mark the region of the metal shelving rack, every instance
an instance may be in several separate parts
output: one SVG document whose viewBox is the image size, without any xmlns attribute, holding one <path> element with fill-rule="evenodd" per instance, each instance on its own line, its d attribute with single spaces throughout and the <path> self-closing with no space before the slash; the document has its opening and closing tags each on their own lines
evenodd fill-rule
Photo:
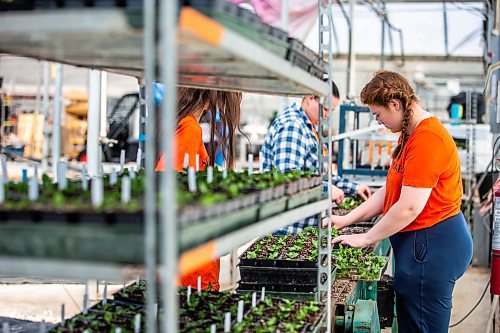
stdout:
<svg viewBox="0 0 500 333">
<path fill-rule="evenodd" d="M 176 85 L 258 93 L 300 96 L 310 94 L 328 96 L 327 102 L 331 107 L 331 85 L 313 76 L 255 43 L 191 8 L 179 9 L 176 1 L 161 1 L 159 20 L 157 25 L 154 0 L 145 0 L 143 10 L 145 24 L 142 31 L 129 25 L 126 12 L 121 9 L 71 9 L 25 12 L 6 12 L 0 14 L 0 52 L 146 78 L 145 85 L 147 110 L 154 110 L 152 98 L 155 64 L 160 63 L 160 80 L 164 82 L 166 96 L 175 96 Z M 176 282 L 179 267 L 194 257 L 201 263 L 226 253 L 235 246 L 311 215 L 327 211 L 331 214 L 331 202 L 329 198 L 305 205 L 211 240 L 196 248 L 187 248 L 180 254 L 178 241 L 182 236 L 183 229 L 178 229 L 176 221 L 175 180 L 174 172 L 167 159 L 166 171 L 162 175 L 160 185 L 164 192 L 159 209 L 161 213 L 159 222 L 161 242 L 159 266 L 162 282 L 161 294 L 167 305 L 161 331 L 175 333 L 178 329 L 177 317 Z M 69 263 L 57 260 L 1 257 L 2 271 L 20 274 L 80 278 L 98 277 L 111 280 L 127 278 L 130 267 L 118 264 Z M 145 259 L 150 296 L 156 294 L 154 279 L 156 271 L 156 218 L 154 200 L 146 200 L 145 219 Z M 171 97 L 162 104 L 161 128 L 166 134 L 161 149 L 166 156 L 171 156 L 171 139 L 174 133 L 175 115 L 175 98 Z M 328 56 L 331 71 L 331 37 L 325 35 L 331 32 L 331 1 L 325 7 L 320 0 L 319 14 L 327 20 L 320 26 L 321 41 L 320 54 Z M 146 144 L 146 199 L 155 196 L 154 165 L 154 143 L 150 139 Z M 328 275 L 327 286 L 321 286 L 319 290 L 326 291 L 329 305 L 331 301 L 331 269 L 323 268 Z M 149 112 L 146 137 L 154 137 L 154 112 Z M 331 137 L 332 119 L 329 119 L 321 138 L 323 142 Z M 147 327 L 149 332 L 156 332 L 155 317 L 149 316 Z M 155 30 L 158 25 L 162 32 L 159 45 L 155 45 Z M 328 262 L 331 266 L 331 245 L 328 241 L 328 248 L 319 250 L 328 255 Z M 148 313 L 154 313 L 153 297 L 148 297 Z M 331 329 L 331 306 L 328 306 L 328 329 Z M 331 228 L 327 228 L 326 235 L 331 238 Z M 331 182 L 331 171 L 326 177 Z M 331 139 L 327 144 L 331 150 Z"/>
</svg>

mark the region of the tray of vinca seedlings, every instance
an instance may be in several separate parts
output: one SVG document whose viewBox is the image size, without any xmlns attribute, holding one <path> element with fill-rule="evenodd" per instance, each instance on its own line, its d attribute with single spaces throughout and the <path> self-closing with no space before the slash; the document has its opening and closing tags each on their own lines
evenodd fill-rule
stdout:
<svg viewBox="0 0 500 333">
<path fill-rule="evenodd" d="M 96 180 L 83 179 L 75 180 L 59 177 L 60 182 L 54 183 L 47 175 L 42 176 L 41 183 L 35 176 L 24 182 L 6 182 L 0 188 L 2 202 L 0 206 L 0 254 L 12 256 L 26 256 L 38 258 L 54 258 L 66 260 L 89 260 L 101 262 L 116 262 L 128 264 L 142 263 L 144 256 L 142 214 L 139 210 L 143 187 L 142 178 L 137 175 L 133 178 L 129 176 L 119 177 L 115 173 Z M 126 201 L 122 201 L 121 195 L 126 192 L 120 190 L 123 178 L 127 190 Z"/>
<path fill-rule="evenodd" d="M 64 321 L 52 328 L 49 333 L 64 333 L 69 332 L 73 333 L 94 332 L 117 332 L 117 328 L 120 328 L 122 332 L 127 332 L 144 331 L 145 319 L 145 309 L 143 306 L 133 305 L 111 300 L 106 300 L 98 303 L 87 310 L 80 313 L 71 318 Z"/>
<path fill-rule="evenodd" d="M 294 291 L 301 290 L 305 292 L 314 292 L 317 286 L 318 268 L 318 232 L 316 228 L 308 228 L 304 231 L 295 235 L 277 236 L 269 235 L 262 238 L 251 245 L 240 257 L 239 267 L 241 278 L 239 282 L 239 286 L 240 290 L 259 290 L 264 287 L 269 290 L 282 292 L 287 291 Z M 335 265 L 332 265 L 332 274 L 334 274 Z M 323 258 L 325 265 L 327 257 Z M 322 241 L 326 244 L 326 238 Z"/>
<path fill-rule="evenodd" d="M 266 298 L 253 307 L 249 308 L 245 313 L 241 322 L 238 322 L 232 327 L 231 332 L 245 333 L 256 332 L 300 333 L 304 333 L 308 332 L 312 333 L 319 332 L 324 323 L 325 317 L 324 306 L 314 301 L 297 301 L 275 298 Z"/>
<path fill-rule="evenodd" d="M 379 281 L 383 272 L 385 271 L 388 261 L 388 257 L 376 255 L 362 249 L 349 247 L 341 245 L 339 249 L 335 251 L 333 255 L 336 257 L 336 279 L 364 280 L 367 281 Z"/>
<path fill-rule="evenodd" d="M 58 183 L 46 175 L 41 176 L 41 182 L 33 177 L 23 182 L 3 181 L 3 186 L 0 186 L 0 222 L 6 222 L 13 221 L 17 223 L 26 222 L 30 223 L 35 222 L 94 223 L 104 224 L 127 223 L 136 224 L 142 220 L 143 177 L 139 175 L 129 176 L 127 171 L 121 174 L 115 172 L 96 179 L 88 179 L 87 175 L 79 179 L 70 179 L 61 176 Z"/>
</svg>

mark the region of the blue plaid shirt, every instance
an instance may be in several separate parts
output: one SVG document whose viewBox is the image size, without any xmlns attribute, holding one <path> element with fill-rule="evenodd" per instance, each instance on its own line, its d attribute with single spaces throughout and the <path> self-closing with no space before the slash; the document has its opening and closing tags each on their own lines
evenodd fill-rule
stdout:
<svg viewBox="0 0 500 333">
<path fill-rule="evenodd" d="M 302 108 L 299 108 L 295 103 L 282 111 L 273 122 L 266 136 L 263 144 L 261 150 L 263 161 L 263 171 L 269 171 L 273 167 L 282 172 L 293 170 L 298 170 L 307 171 L 313 169 L 318 170 L 319 160 L 319 145 L 314 133 L 313 125 L 310 121 Z M 318 224 L 317 215 L 314 215 L 291 225 L 280 230 L 278 234 L 290 233 L 293 234 L 303 231 L 305 227 L 316 227 Z M 332 183 L 349 195 L 356 195 L 359 185 L 344 178 L 332 174 Z M 325 182 L 324 190 L 326 193 L 329 185 Z"/>
</svg>

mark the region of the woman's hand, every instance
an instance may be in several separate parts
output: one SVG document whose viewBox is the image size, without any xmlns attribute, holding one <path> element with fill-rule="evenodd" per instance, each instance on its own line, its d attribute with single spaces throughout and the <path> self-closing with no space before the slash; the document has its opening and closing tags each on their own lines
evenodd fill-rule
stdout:
<svg viewBox="0 0 500 333">
<path fill-rule="evenodd" d="M 343 216 L 332 215 L 331 220 L 327 219 L 329 218 L 327 217 L 322 220 L 322 225 L 324 228 L 328 227 L 328 223 L 330 222 L 332 223 L 332 227 L 338 230 L 343 228 L 355 222 L 351 220 L 347 215 Z"/>
<path fill-rule="evenodd" d="M 336 237 L 332 240 L 332 243 L 339 243 L 343 245 L 348 245 L 352 247 L 360 248 L 364 248 L 369 246 L 372 244 L 371 243 L 366 233 L 362 234 L 350 235 L 343 235 Z"/>
</svg>

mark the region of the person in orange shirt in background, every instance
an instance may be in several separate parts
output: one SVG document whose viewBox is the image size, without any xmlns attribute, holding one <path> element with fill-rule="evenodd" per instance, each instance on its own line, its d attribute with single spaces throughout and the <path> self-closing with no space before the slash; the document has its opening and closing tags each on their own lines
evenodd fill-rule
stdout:
<svg viewBox="0 0 500 333">
<path fill-rule="evenodd" d="M 396 305 L 399 332 L 447 333 L 451 312 L 452 294 L 456 280 L 463 275 L 472 258 L 472 240 L 461 210 L 462 184 L 460 163 L 456 146 L 450 135 L 439 120 L 421 107 L 408 81 L 398 73 L 380 70 L 362 90 L 361 101 L 368 106 L 378 122 L 394 132 L 401 132 L 399 142 L 392 155 L 393 160 L 387 175 L 386 184 L 360 206 L 345 216 L 333 216 L 331 222 L 337 230 L 358 221 L 362 221 L 382 213 L 382 219 L 364 235 L 343 235 L 335 238 L 332 242 L 363 248 L 389 237 L 394 253 L 395 263 L 394 287 L 396 294 Z M 325 218 L 324 227 L 329 222 Z"/>
<path fill-rule="evenodd" d="M 220 132 L 216 130 L 215 113 L 219 107 L 221 120 L 220 126 L 226 129 L 220 140 L 224 159 L 228 168 L 232 168 L 235 154 L 234 136 L 235 130 L 239 128 L 241 93 L 179 87 L 177 91 L 177 127 L 174 138 L 175 145 L 174 164 L 177 171 L 183 171 L 185 153 L 189 154 L 189 167 L 195 167 L 197 154 L 199 159 L 199 169 L 204 170 L 207 166 L 212 165 L 214 161 L 216 134 Z M 180 286 L 197 286 L 198 276 L 201 276 L 202 289 L 207 290 L 211 284 L 211 290 L 218 291 L 220 287 L 219 282 L 220 259 L 216 259 L 193 273 L 180 277 Z M 209 112 L 213 114 L 210 119 L 211 129 L 211 139 L 209 144 L 212 148 L 209 156 L 202 140 L 202 130 L 199 124 L 201 118 Z M 155 171 L 163 171 L 165 167 L 165 156 L 160 156 Z"/>
</svg>

